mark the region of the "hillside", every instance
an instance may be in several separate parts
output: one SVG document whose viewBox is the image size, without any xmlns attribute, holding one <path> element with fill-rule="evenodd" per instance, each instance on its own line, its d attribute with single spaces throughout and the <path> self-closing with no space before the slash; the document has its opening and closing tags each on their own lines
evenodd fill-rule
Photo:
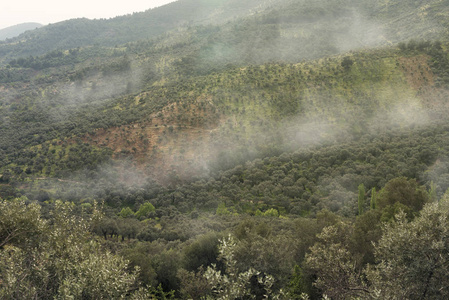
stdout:
<svg viewBox="0 0 449 300">
<path fill-rule="evenodd" d="M 51 298 L 98 299 L 102 297 L 138 299 L 262 298 L 297 299 L 321 299 L 325 294 L 335 299 L 386 297 L 392 295 L 398 299 L 427 298 L 444 298 L 449 292 L 441 283 L 449 271 L 446 262 L 439 259 L 447 254 L 448 178 L 449 48 L 447 20 L 449 1 L 266 0 L 258 1 L 217 0 L 213 1 L 181 0 L 159 8 L 106 20 L 76 19 L 46 26 L 0 43 L 0 298 Z M 98 283 L 98 274 L 116 274 Z M 29 261 L 36 262 L 36 268 L 27 268 Z"/>
<path fill-rule="evenodd" d="M 155 38 L 172 31 L 191 26 L 206 25 L 214 24 L 219 25 L 240 16 L 244 16 L 267 6 L 268 1 L 229 1 L 225 0 L 211 1 L 182 0 L 142 12 L 109 19 L 92 20 L 86 19 L 74 19 L 49 25 L 36 31 L 18 37 L 11 42 L 0 44 L 0 53 L 3 58 L 12 58 L 41 55 L 47 52 L 55 50 L 65 50 L 79 47 L 97 45 L 111 47 L 129 42 Z"/>
<path fill-rule="evenodd" d="M 291 62 L 341 53 L 358 48 L 389 45 L 414 39 L 445 39 L 447 35 L 446 17 L 447 7 L 444 2 L 435 0 L 425 4 L 418 4 L 413 1 L 397 1 L 379 2 L 346 0 L 330 2 L 324 1 L 293 1 L 287 0 L 247 1 L 243 2 L 226 0 L 212 1 L 181 0 L 167 5 L 140 13 L 104 20 L 75 19 L 50 25 L 40 29 L 23 35 L 6 43 L 0 43 L 1 62 L 5 64 L 12 59 L 41 55 L 51 51 L 91 46 L 113 47 L 130 42 L 137 42 L 141 44 L 138 53 L 142 51 L 143 46 L 148 53 L 163 48 L 170 51 L 169 56 L 178 56 L 181 52 L 185 63 L 194 65 L 189 68 L 198 69 L 215 69 L 230 63 L 265 63 L 271 61 L 287 61 Z"/>
<path fill-rule="evenodd" d="M 2 126 L 3 150 L 7 153 L 15 153 L 25 145 L 40 144 L 44 141 L 76 135 L 93 146 L 106 146 L 116 153 L 130 154 L 144 165 L 150 161 L 160 161 L 155 165 L 167 173 L 174 157 L 181 157 L 179 149 L 192 157 L 186 160 L 198 166 L 198 159 L 190 154 L 198 148 L 202 148 L 202 160 L 215 161 L 221 152 L 238 149 L 247 153 L 240 160 L 264 155 L 263 151 L 278 153 L 295 149 L 304 142 L 290 135 L 303 136 L 307 140 L 310 127 L 322 128 L 323 132 L 312 137 L 321 143 L 321 137 L 334 141 L 341 137 L 349 138 L 384 130 L 380 124 L 388 128 L 395 126 L 403 127 L 423 123 L 439 110 L 444 113 L 444 103 L 433 97 L 445 91 L 435 86 L 444 85 L 447 79 L 442 71 L 445 61 L 439 61 L 438 68 L 431 62 L 445 53 L 438 45 L 426 44 L 422 50 L 410 50 L 406 55 L 395 49 L 355 53 L 350 56 L 329 58 L 298 64 L 272 64 L 231 69 L 227 71 L 206 76 L 194 77 L 180 81 L 147 87 L 138 92 L 137 82 L 120 82 L 121 75 L 95 71 L 89 77 L 66 84 L 49 81 L 42 84 L 33 80 L 15 93 L 11 91 L 10 102 L 3 105 L 4 117 L 10 125 Z M 117 68 L 123 68 L 122 74 L 136 74 L 134 68 L 122 60 L 123 65 L 117 64 Z M 22 128 L 22 132 L 11 134 L 18 126 Z M 115 94 L 120 97 L 112 101 L 107 99 Z M 13 99 L 18 97 L 24 100 L 19 103 Z M 116 82 L 113 90 L 108 82 Z M 350 62 L 351 66 L 343 66 L 346 60 Z M 328 127 L 333 127 L 333 132 L 327 132 Z M 262 143 L 267 150 L 259 149 Z M 5 95 L 11 90 L 5 88 Z M 187 166 L 178 166 L 182 170 Z"/>
<path fill-rule="evenodd" d="M 20 24 L 1 29 L 0 30 L 0 41 L 3 40 L 10 38 L 13 38 L 29 30 L 33 30 L 41 27 L 44 25 L 37 23 L 22 23 L 24 24 Z"/>
</svg>

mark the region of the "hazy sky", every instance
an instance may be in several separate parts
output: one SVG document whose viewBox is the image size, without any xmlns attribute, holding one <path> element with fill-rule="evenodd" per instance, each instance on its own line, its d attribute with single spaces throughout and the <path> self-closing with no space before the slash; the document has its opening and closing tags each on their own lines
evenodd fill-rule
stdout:
<svg viewBox="0 0 449 300">
<path fill-rule="evenodd" d="M 85 17 L 90 19 L 101 18 L 108 18 L 131 13 L 144 11 L 151 8 L 161 6 L 175 0 L 124 0 L 120 1 L 112 0 L 73 0 L 69 1 L 53 0 L 0 0 L 0 29 L 14 25 L 27 22 L 35 22 L 43 24 L 54 23 L 68 19 Z"/>
</svg>

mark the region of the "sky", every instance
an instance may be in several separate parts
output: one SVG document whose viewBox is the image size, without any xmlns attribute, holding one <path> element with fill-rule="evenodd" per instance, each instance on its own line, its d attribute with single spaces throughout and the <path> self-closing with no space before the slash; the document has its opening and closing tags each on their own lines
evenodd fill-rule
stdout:
<svg viewBox="0 0 449 300">
<path fill-rule="evenodd" d="M 107 0 L 78 0 L 74 1 L 48 0 L 0 0 L 0 29 L 19 24 L 29 22 L 34 22 L 46 25 L 50 23 L 55 23 L 69 19 L 86 17 L 90 19 L 107 18 L 139 12 L 163 5 L 175 1 L 173 0 L 127 0 L 123 1 Z"/>
</svg>

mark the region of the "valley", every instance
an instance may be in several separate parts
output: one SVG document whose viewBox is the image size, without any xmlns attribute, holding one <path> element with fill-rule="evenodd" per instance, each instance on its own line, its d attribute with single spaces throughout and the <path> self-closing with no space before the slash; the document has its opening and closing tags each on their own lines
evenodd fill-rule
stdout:
<svg viewBox="0 0 449 300">
<path fill-rule="evenodd" d="M 291 1 L 180 0 L 148 11 L 105 20 L 74 19 L 42 27 L 0 42 L 0 299 L 38 298 L 113 299 L 375 299 L 444 298 L 449 292 L 443 281 L 449 273 L 446 260 L 448 250 L 446 226 L 449 214 L 449 120 L 449 49 L 447 16 L 449 11 L 448 1 Z"/>
</svg>

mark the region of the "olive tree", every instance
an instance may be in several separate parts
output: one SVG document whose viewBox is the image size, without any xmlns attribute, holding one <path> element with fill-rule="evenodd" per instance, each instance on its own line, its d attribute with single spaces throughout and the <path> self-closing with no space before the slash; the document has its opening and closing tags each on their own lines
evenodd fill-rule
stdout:
<svg viewBox="0 0 449 300">
<path fill-rule="evenodd" d="M 97 210 L 89 217 L 77 216 L 73 211 L 74 205 L 69 203 L 55 202 L 51 218 L 47 221 L 42 218 L 39 205 L 34 203 L 27 204 L 26 199 L 17 199 L 10 201 L 0 200 L 0 299 L 117 299 L 143 295 L 145 291 L 137 285 L 138 269 L 128 272 L 128 262 L 121 257 L 104 250 L 100 244 L 94 240 L 91 231 L 94 219 L 100 217 Z"/>
<path fill-rule="evenodd" d="M 449 251 L 449 195 L 446 194 L 440 202 L 427 204 L 421 211 L 419 216 L 412 221 L 408 221 L 404 212 L 397 214 L 395 222 L 385 224 L 382 237 L 375 246 L 375 256 L 377 264 L 368 268 L 367 273 L 368 278 L 372 285 L 372 293 L 380 299 L 444 299 L 449 297 Z"/>
</svg>

